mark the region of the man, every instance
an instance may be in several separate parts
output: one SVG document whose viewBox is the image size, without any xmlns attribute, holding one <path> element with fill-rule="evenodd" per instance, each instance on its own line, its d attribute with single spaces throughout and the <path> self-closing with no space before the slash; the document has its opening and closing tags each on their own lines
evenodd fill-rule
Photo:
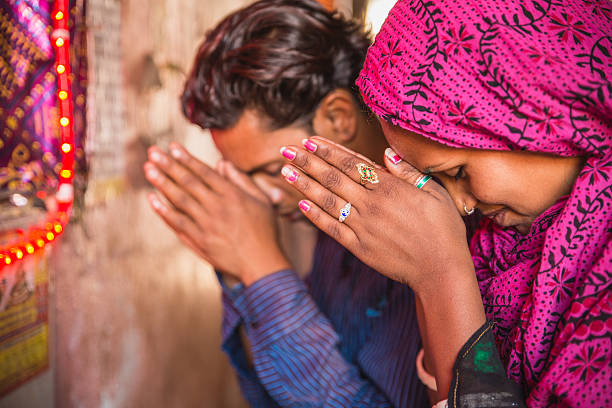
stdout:
<svg viewBox="0 0 612 408">
<path fill-rule="evenodd" d="M 213 171 L 175 143 L 170 145 L 170 156 L 155 147 L 150 150 L 145 170 L 148 179 L 169 201 L 165 204 L 153 194 L 149 196 L 150 204 L 183 241 L 218 270 L 222 281 L 224 313 L 223 346 L 235 368 L 245 396 L 254 407 L 299 406 L 402 407 L 427 405 L 426 393 L 415 374 L 415 359 L 420 346 L 413 294 L 406 286 L 393 282 L 364 265 L 334 241 L 321 233 L 313 249 L 311 273 L 302 281 L 279 245 L 277 215 L 300 222 L 299 197 L 283 180 L 280 171 L 285 161 L 278 152 L 281 146 L 301 143 L 315 132 L 369 157 L 382 158 L 386 145 L 378 124 L 369 118 L 353 85 L 370 41 L 360 25 L 327 12 L 314 1 L 270 0 L 257 2 L 226 17 L 215 29 L 208 33 L 197 54 L 193 70 L 186 83 L 182 101 L 185 114 L 194 123 L 209 130 L 224 159 Z"/>
</svg>

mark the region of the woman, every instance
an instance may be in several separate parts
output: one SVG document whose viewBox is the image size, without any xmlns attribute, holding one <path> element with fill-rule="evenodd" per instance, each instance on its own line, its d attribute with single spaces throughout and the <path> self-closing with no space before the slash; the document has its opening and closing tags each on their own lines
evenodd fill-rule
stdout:
<svg viewBox="0 0 612 408">
<path fill-rule="evenodd" d="M 450 406 L 510 406 L 525 401 L 528 406 L 611 406 L 612 298 L 610 288 L 612 280 L 612 198 L 612 128 L 612 8 L 608 1 L 522 2 L 465 1 L 460 3 L 441 1 L 398 1 L 370 50 L 358 82 L 365 100 L 380 120 L 391 148 L 385 155 L 387 171 L 320 138 L 310 138 L 304 150 L 289 146 L 297 155 L 283 171 L 289 182 L 309 198 L 301 207 L 308 218 L 376 270 L 410 285 L 417 295 L 425 354 L 425 370 L 434 375 L 439 399 L 448 398 Z M 468 247 L 461 217 L 477 211 L 484 216 Z"/>
</svg>

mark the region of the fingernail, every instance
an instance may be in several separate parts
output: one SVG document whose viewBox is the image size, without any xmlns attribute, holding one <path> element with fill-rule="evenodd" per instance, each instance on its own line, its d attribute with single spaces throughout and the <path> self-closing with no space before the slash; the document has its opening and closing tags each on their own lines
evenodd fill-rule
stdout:
<svg viewBox="0 0 612 408">
<path fill-rule="evenodd" d="M 316 151 L 318 147 L 317 144 L 308 139 L 303 139 L 302 142 L 303 146 L 309 151 L 311 152 L 315 152 Z"/>
<path fill-rule="evenodd" d="M 286 158 L 290 160 L 294 160 L 296 156 L 297 153 L 293 150 L 289 148 L 285 147 L 282 147 L 280 150 L 281 154 Z"/>
<path fill-rule="evenodd" d="M 154 208 L 154 209 L 158 210 L 162 210 L 163 207 L 160 201 L 155 197 L 151 197 L 150 200 L 151 204 Z"/>
<path fill-rule="evenodd" d="M 397 164 L 401 161 L 402 161 L 401 157 L 398 155 L 396 153 L 393 149 L 389 148 L 388 147 L 385 151 L 385 155 L 393 164 Z"/>
<path fill-rule="evenodd" d="M 298 179 L 298 174 L 296 171 L 289 167 L 283 167 L 282 171 L 282 175 L 286 178 L 286 180 L 293 183 L 294 182 Z"/>
<path fill-rule="evenodd" d="M 154 179 L 158 178 L 159 174 L 159 172 L 153 167 L 148 167 L 145 171 L 148 179 Z"/>
<path fill-rule="evenodd" d="M 183 153 L 178 147 L 172 146 L 170 148 L 170 152 L 172 156 L 176 159 L 181 159 L 184 157 Z"/>
<path fill-rule="evenodd" d="M 303 200 L 302 199 L 299 203 L 299 208 L 303 210 L 304 212 L 308 212 L 310 210 L 311 206 L 307 201 Z"/>
<path fill-rule="evenodd" d="M 165 157 L 157 151 L 155 150 L 154 150 L 149 154 L 150 160 L 156 163 L 163 164 L 165 161 Z"/>
</svg>

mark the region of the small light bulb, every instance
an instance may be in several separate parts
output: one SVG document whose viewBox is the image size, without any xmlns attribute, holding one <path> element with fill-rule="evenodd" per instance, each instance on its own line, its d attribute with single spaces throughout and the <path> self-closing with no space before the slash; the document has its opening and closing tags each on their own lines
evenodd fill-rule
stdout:
<svg viewBox="0 0 612 408">
<path fill-rule="evenodd" d="M 26 247 L 26 252 L 29 254 L 33 254 L 35 249 L 33 245 L 29 244 L 27 244 Z"/>
<path fill-rule="evenodd" d="M 6 265 L 10 265 L 12 263 L 12 259 L 10 257 L 6 256 L 5 257 L 5 263 Z"/>
<path fill-rule="evenodd" d="M 72 149 L 71 145 L 68 143 L 63 143 L 62 146 L 62 151 L 65 153 L 69 153 Z"/>
<path fill-rule="evenodd" d="M 59 224 L 55 224 L 54 229 L 57 234 L 61 233 L 63 230 L 62 226 Z"/>
<path fill-rule="evenodd" d="M 39 239 L 36 241 L 36 245 L 40 248 L 42 248 L 43 247 L 45 243 L 44 240 L 40 239 Z"/>
<path fill-rule="evenodd" d="M 60 37 L 61 38 L 57 38 L 55 43 L 57 47 L 62 47 L 64 44 L 64 39 Z"/>
<path fill-rule="evenodd" d="M 64 65 L 60 64 L 59 64 L 56 69 L 57 73 L 59 74 L 63 74 L 65 71 L 66 70 Z"/>
<path fill-rule="evenodd" d="M 60 100 L 63 100 L 67 99 L 68 95 L 69 94 L 65 91 L 60 91 L 58 94 L 58 96 Z"/>
<path fill-rule="evenodd" d="M 63 178 L 70 178 L 72 174 L 72 172 L 70 170 L 66 169 L 60 171 L 60 176 Z"/>
<path fill-rule="evenodd" d="M 46 237 L 48 241 L 52 241 L 55 237 L 55 236 L 52 232 L 48 232 L 46 235 Z"/>
<path fill-rule="evenodd" d="M 21 250 L 17 250 L 16 253 L 17 260 L 18 259 L 22 259 L 23 257 L 23 252 Z"/>
<path fill-rule="evenodd" d="M 64 15 L 62 11 L 58 11 L 55 16 L 56 21 L 57 20 L 60 20 L 64 18 Z"/>
<path fill-rule="evenodd" d="M 60 117 L 60 122 L 61 126 L 65 127 L 68 126 L 69 122 L 69 119 L 66 117 L 62 117 L 61 119 Z"/>
</svg>

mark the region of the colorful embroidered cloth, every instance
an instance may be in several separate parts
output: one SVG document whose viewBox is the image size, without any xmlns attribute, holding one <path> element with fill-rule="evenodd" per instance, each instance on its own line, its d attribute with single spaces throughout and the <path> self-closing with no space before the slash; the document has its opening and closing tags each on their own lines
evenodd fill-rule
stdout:
<svg viewBox="0 0 612 408">
<path fill-rule="evenodd" d="M 51 17 L 53 1 L 43 0 L 7 0 L 0 3 L 0 191 L 36 192 L 42 190 L 46 192 L 56 190 L 60 160 L 54 49 L 50 37 L 52 28 Z M 82 145 L 85 129 L 86 56 L 84 24 L 84 8 L 83 1 L 72 0 L 70 12 L 72 88 L 75 140 L 77 160 L 76 166 L 82 176 L 85 165 Z"/>
<path fill-rule="evenodd" d="M 612 148 L 612 3 L 606 0 L 574 0 L 558 2 L 547 0 L 512 1 L 470 0 L 460 2 L 444 0 L 400 0 L 391 12 L 370 51 L 358 82 L 365 101 L 377 115 L 399 126 L 450 146 L 498 150 L 528 150 L 566 156 L 586 156 L 587 161 L 570 194 L 539 217 L 526 237 L 486 220 L 470 243 L 488 319 L 496 321 L 495 336 L 508 376 L 524 386 L 529 406 L 612 406 L 612 243 Z"/>
</svg>

